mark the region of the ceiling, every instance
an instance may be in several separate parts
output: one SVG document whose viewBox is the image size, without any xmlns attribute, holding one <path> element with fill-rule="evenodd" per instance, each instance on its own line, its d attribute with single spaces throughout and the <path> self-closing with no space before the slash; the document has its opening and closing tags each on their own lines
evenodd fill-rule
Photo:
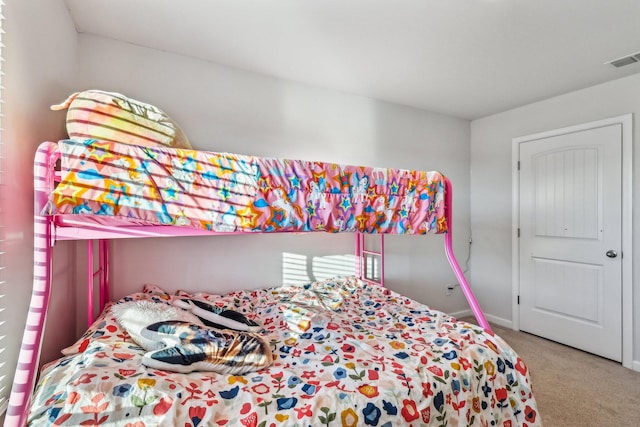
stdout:
<svg viewBox="0 0 640 427">
<path fill-rule="evenodd" d="M 155 0 L 65 0 L 79 33 L 93 34 L 165 51 L 173 52 L 248 71 L 415 107 L 468 119 L 475 119 L 575 90 L 640 72 L 640 62 L 617 69 L 603 63 L 640 51 L 640 0 Z"/>
</svg>

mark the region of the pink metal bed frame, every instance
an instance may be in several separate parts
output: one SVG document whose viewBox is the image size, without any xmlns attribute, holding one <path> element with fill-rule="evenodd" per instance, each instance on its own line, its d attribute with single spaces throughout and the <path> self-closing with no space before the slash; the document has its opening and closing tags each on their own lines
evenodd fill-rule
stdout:
<svg viewBox="0 0 640 427">
<path fill-rule="evenodd" d="M 87 240 L 88 264 L 87 272 L 88 302 L 87 320 L 90 325 L 95 318 L 94 289 L 97 278 L 99 310 L 103 309 L 109 297 L 109 239 L 124 238 L 187 236 L 210 235 L 215 233 L 203 230 L 184 227 L 155 225 L 151 226 L 128 224 L 124 221 L 97 221 L 86 216 L 41 215 L 42 210 L 48 201 L 48 197 L 60 177 L 54 167 L 60 156 L 55 142 L 44 142 L 37 150 L 34 163 L 34 279 L 32 295 L 13 385 L 5 420 L 5 426 L 22 426 L 26 424 L 31 395 L 35 382 L 50 295 L 52 255 L 55 242 L 65 240 Z M 491 329 L 454 254 L 452 244 L 452 187 L 450 181 L 445 177 L 445 216 L 449 230 L 444 236 L 445 253 L 457 280 L 479 325 L 487 331 Z M 356 275 L 363 280 L 384 286 L 384 236 L 380 235 L 380 251 L 366 250 L 364 234 L 357 233 L 355 243 Z M 369 255 L 380 258 L 380 282 L 373 280 L 367 276 L 366 259 Z M 97 269 L 95 266 L 94 241 L 97 241 Z"/>
</svg>

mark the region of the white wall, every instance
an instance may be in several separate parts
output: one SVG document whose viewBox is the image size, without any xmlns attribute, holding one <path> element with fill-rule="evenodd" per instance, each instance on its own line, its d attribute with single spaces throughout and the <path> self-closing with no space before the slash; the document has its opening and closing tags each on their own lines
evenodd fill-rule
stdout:
<svg viewBox="0 0 640 427">
<path fill-rule="evenodd" d="M 64 113 L 48 111 L 48 106 L 65 98 L 72 91 L 89 88 L 112 90 L 161 106 L 180 123 L 197 149 L 417 169 L 440 169 L 451 178 L 455 189 L 455 250 L 464 268 L 470 225 L 473 229 L 471 282 L 486 312 L 507 323 L 511 320 L 511 140 L 515 137 L 640 110 L 640 74 L 471 122 L 347 94 L 279 80 L 150 49 L 76 33 L 63 2 L 45 0 L 11 1 L 5 6 L 4 103 L 2 221 L 5 228 L 4 283 L 0 288 L 5 310 L 0 315 L 9 360 L 4 369 L 10 375 L 15 364 L 30 295 L 32 276 L 32 158 L 39 141 L 64 137 Z M 114 244 L 114 298 L 139 289 L 145 281 L 171 288 L 205 288 L 213 286 L 223 292 L 236 287 L 258 287 L 281 282 L 283 251 L 312 256 L 352 253 L 352 235 L 304 235 L 287 235 L 123 241 Z M 452 297 L 444 297 L 444 284 L 454 280 L 443 253 L 441 236 L 413 237 L 391 237 L 387 237 L 388 286 L 423 302 L 450 312 L 468 308 L 458 289 Z M 56 251 L 56 283 L 42 360 L 49 360 L 84 327 L 84 310 L 76 323 L 67 304 L 83 301 L 73 283 L 76 266 L 67 260 L 80 259 L 84 245 L 61 245 Z M 634 359 L 640 359 L 640 339 L 635 338 Z M 640 174 L 635 172 L 635 190 L 640 192 Z M 634 285 L 636 307 L 640 301 L 639 285 Z M 636 337 L 640 332 L 640 316 L 635 318 Z M 635 138 L 639 141 L 640 127 L 635 124 Z"/>
<path fill-rule="evenodd" d="M 634 197 L 633 223 L 637 230 L 640 216 L 640 175 L 638 171 L 640 151 L 637 147 L 640 140 L 640 128 L 637 117 L 640 113 L 640 74 L 631 76 L 477 120 L 471 122 L 471 205 L 473 240 L 471 279 L 480 296 L 480 302 L 486 311 L 507 323 L 511 322 L 511 301 L 512 271 L 511 267 L 512 181 L 512 138 L 634 112 Z M 634 361 L 640 360 L 640 316 L 635 315 Z M 640 286 L 637 277 L 634 281 L 634 307 L 640 307 Z M 639 271 L 640 263 L 636 257 L 633 264 L 634 271 Z M 632 245 L 637 248 L 639 242 L 636 231 Z"/>
<path fill-rule="evenodd" d="M 2 12 L 6 18 L 3 24 L 4 36 L 3 90 L 2 175 L 2 187 L 0 195 L 1 220 L 4 227 L 2 249 L 5 253 L 2 257 L 4 283 L 0 287 L 2 307 L 0 333 L 0 347 L 7 349 L 3 354 L 7 362 L 0 370 L 12 380 L 32 289 L 33 265 L 33 157 L 39 142 L 48 139 L 57 139 L 65 134 L 64 125 L 59 116 L 49 113 L 49 105 L 65 98 L 73 80 L 77 41 L 77 35 L 63 2 L 46 0 L 7 1 Z M 48 332 L 44 343 L 42 361 L 57 357 L 59 346 L 69 344 L 68 332 L 74 320 L 65 306 L 72 298 L 66 285 L 69 279 L 67 260 L 71 249 L 69 245 L 62 245 L 57 252 L 55 294 L 52 300 L 53 322 L 49 322 Z M 2 395 L 9 390 L 1 390 Z"/>
<path fill-rule="evenodd" d="M 80 35 L 80 76 L 77 89 L 97 88 L 125 93 L 134 98 L 160 106 L 179 123 L 197 149 L 234 152 L 246 154 L 427 170 L 440 169 L 450 177 L 456 189 L 456 249 L 463 263 L 466 257 L 469 223 L 469 122 L 464 120 L 232 69 L 189 58 L 88 35 Z M 286 251 L 312 256 L 353 253 L 353 235 L 318 234 L 304 236 L 280 235 L 177 239 L 169 241 L 119 241 L 115 243 L 114 297 L 140 289 L 142 283 L 149 282 L 168 288 L 216 288 L 221 292 L 234 288 L 260 287 L 281 283 L 282 253 Z M 467 309 L 467 305 L 459 290 L 451 297 L 445 297 L 445 284 L 454 280 L 443 251 L 442 236 L 391 238 L 387 240 L 389 286 L 435 307 L 450 311 Z"/>
</svg>

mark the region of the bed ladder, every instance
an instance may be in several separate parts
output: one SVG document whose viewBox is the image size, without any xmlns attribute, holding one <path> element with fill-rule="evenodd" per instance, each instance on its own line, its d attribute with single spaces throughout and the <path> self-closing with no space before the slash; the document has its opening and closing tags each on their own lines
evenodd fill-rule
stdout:
<svg viewBox="0 0 640 427">
<path fill-rule="evenodd" d="M 355 245 L 356 267 L 356 276 L 360 279 L 366 282 L 379 285 L 384 287 L 385 274 L 384 267 L 384 234 L 378 234 L 380 239 L 379 250 L 368 249 L 366 243 L 365 234 L 358 232 L 355 234 L 356 240 Z"/>
</svg>

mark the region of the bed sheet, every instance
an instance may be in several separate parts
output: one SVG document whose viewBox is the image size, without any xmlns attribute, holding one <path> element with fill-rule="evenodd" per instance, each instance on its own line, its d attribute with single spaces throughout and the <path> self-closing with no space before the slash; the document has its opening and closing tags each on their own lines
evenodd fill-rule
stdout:
<svg viewBox="0 0 640 427">
<path fill-rule="evenodd" d="M 447 230 L 444 208 L 444 176 L 438 172 L 432 172 L 344 165 L 330 163 L 260 157 L 160 147 L 146 147 L 94 140 L 78 141 L 65 140 L 57 143 L 61 154 L 62 180 L 54 192 L 45 213 L 54 214 L 94 214 L 136 219 L 156 224 L 186 226 L 221 232 L 259 232 L 308 231 L 408 234 L 442 233 Z"/>
<path fill-rule="evenodd" d="M 33 399 L 29 417 L 30 425 L 112 425 L 133 427 L 152 426 L 361 426 L 431 425 L 436 426 L 540 426 L 541 422 L 533 395 L 527 366 L 501 338 L 384 288 L 351 278 L 343 278 L 311 283 L 303 286 L 288 286 L 218 295 L 181 293 L 241 312 L 263 325 L 262 335 L 271 345 L 276 360 L 270 368 L 240 376 L 221 375 L 209 372 L 178 374 L 146 368 L 139 363 L 144 351 L 135 345 L 117 323 L 108 307 L 79 341 L 66 350 L 67 355 L 43 368 Z M 175 298 L 155 287 L 120 300 L 150 299 L 163 304 Z"/>
</svg>

